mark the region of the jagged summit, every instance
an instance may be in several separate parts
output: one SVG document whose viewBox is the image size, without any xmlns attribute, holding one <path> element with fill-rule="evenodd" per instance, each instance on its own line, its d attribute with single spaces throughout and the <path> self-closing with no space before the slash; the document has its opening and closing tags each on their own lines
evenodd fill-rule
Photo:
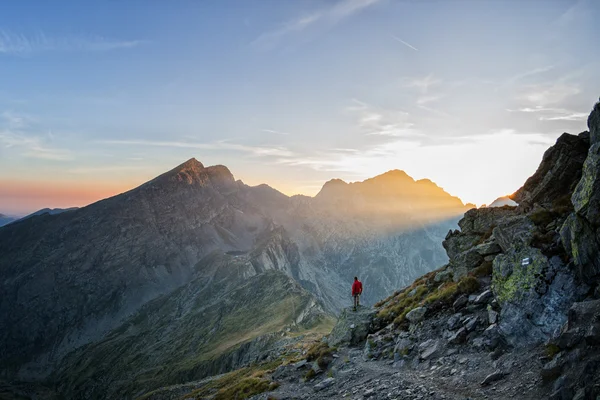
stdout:
<svg viewBox="0 0 600 400">
<path fill-rule="evenodd" d="M 414 181 L 414 179 L 408 175 L 405 171 L 396 169 L 394 169 L 384 173 L 371 178 L 371 180 L 392 179 L 403 180 L 407 180 Z"/>
</svg>

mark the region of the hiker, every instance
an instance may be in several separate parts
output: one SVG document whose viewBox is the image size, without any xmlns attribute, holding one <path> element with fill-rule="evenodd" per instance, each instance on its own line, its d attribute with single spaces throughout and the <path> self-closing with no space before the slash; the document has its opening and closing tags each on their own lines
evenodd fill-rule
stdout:
<svg viewBox="0 0 600 400">
<path fill-rule="evenodd" d="M 357 311 L 357 307 L 360 305 L 359 302 L 360 295 L 362 294 L 363 289 L 362 284 L 358 279 L 357 277 L 354 277 L 354 281 L 352 285 L 352 295 L 354 299 L 354 311 Z"/>
</svg>

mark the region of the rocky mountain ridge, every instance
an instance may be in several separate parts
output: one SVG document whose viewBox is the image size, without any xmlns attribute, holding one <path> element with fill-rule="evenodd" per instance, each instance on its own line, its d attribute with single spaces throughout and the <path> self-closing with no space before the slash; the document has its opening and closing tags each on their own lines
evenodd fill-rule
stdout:
<svg viewBox="0 0 600 400">
<path fill-rule="evenodd" d="M 179 393 L 168 387 L 146 394 L 145 399 L 207 398 L 296 399 L 507 399 L 593 400 L 600 396 L 600 256 L 599 236 L 600 189 L 600 102 L 594 108 L 588 120 L 590 130 L 577 135 L 563 134 L 546 153 L 536 173 L 511 197 L 521 201 L 520 205 L 469 210 L 459 222 L 460 229 L 449 231 L 443 243 L 450 259 L 444 266 L 423 276 L 371 307 L 362 307 L 356 312 L 345 309 L 331 332 L 308 348 L 290 348 L 280 352 L 276 363 L 258 364 L 251 369 L 238 371 L 234 382 L 229 375 L 189 384 Z"/>
<path fill-rule="evenodd" d="M 422 213 L 424 218 L 407 222 L 408 214 L 404 209 L 387 206 L 401 190 L 386 194 L 386 199 L 364 196 L 362 184 L 352 184 L 353 192 L 347 192 L 346 205 L 361 214 L 348 214 L 322 198 L 288 197 L 267 186 L 250 187 L 235 179 L 225 166 L 206 167 L 195 158 L 130 191 L 83 208 L 55 215 L 48 213 L 28 218 L 0 229 L 0 280 L 3 290 L 0 311 L 0 377 L 21 387 L 48 382 L 66 397 L 103 398 L 109 384 L 111 397 L 123 393 L 133 396 L 137 391 L 226 371 L 256 359 L 279 343 L 267 338 L 274 332 L 288 336 L 311 333 L 331 324 L 331 315 L 348 303 L 347 284 L 359 271 L 369 289 L 363 301 L 370 304 L 447 259 L 439 242 L 466 207 L 434 187 L 441 198 L 449 201 L 442 218 L 438 210 Z M 432 191 L 432 184 L 417 184 L 412 179 L 395 181 L 388 176 L 384 185 L 377 178 L 365 185 L 411 187 L 418 205 L 420 186 Z M 247 302 L 254 297 L 244 290 L 251 280 L 261 290 L 255 297 L 257 309 Z M 259 316 L 241 325 L 232 324 L 234 314 L 240 321 Z M 283 308 L 270 308 L 278 302 L 288 305 Z M 149 384 L 150 376 L 163 376 Z M 411 205 L 406 195 L 403 204 Z M 389 219 L 382 218 L 384 209 Z"/>
</svg>

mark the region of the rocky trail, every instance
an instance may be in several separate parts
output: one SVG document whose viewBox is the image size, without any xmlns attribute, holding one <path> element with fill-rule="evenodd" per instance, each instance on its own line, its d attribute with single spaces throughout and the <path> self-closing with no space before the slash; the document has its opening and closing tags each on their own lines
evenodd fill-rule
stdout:
<svg viewBox="0 0 600 400">
<path fill-rule="evenodd" d="M 502 399 L 510 398 L 523 399 L 547 398 L 552 387 L 540 387 L 541 379 L 540 372 L 543 368 L 545 357 L 540 355 L 541 349 L 525 352 L 508 352 L 504 354 L 482 352 L 468 346 L 451 347 L 443 351 L 439 350 L 428 356 L 432 344 L 425 341 L 421 355 L 410 363 L 399 361 L 397 357 L 378 359 L 370 358 L 367 341 L 365 348 L 349 347 L 341 347 L 332 354 L 332 359 L 327 373 L 323 373 L 312 379 L 306 380 L 307 371 L 316 366 L 304 361 L 280 367 L 271 374 L 271 379 L 278 382 L 280 386 L 274 391 L 254 397 L 254 399 L 325 399 L 334 398 L 357 399 Z M 422 356 L 428 357 L 423 361 Z"/>
</svg>

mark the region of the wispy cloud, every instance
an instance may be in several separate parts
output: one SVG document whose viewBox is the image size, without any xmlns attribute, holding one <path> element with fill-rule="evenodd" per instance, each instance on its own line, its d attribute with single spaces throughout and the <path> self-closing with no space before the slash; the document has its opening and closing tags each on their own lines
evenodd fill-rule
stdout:
<svg viewBox="0 0 600 400">
<path fill-rule="evenodd" d="M 535 114 L 539 114 L 538 119 L 541 121 L 583 121 L 587 120 L 588 113 L 584 112 L 578 112 L 566 109 L 561 108 L 557 108 L 545 107 L 538 106 L 536 107 L 525 107 L 517 109 L 507 109 L 507 111 L 512 112 L 530 113 Z"/>
<path fill-rule="evenodd" d="M 187 141 L 162 141 L 140 140 L 102 140 L 95 143 L 111 145 L 138 146 L 164 147 L 181 148 L 189 148 L 205 150 L 215 150 L 236 151 L 245 153 L 259 157 L 290 157 L 294 154 L 285 147 L 275 146 L 250 146 L 223 141 L 208 143 L 202 143 Z"/>
<path fill-rule="evenodd" d="M 434 77 L 433 74 L 429 74 L 429 75 L 421 77 L 405 78 L 403 80 L 403 86 L 410 88 L 415 88 L 423 93 L 427 93 L 431 87 L 433 87 L 442 83 L 442 80 Z"/>
<path fill-rule="evenodd" d="M 391 110 L 373 106 L 359 100 L 353 99 L 353 105 L 347 108 L 347 111 L 353 114 L 357 121 L 359 129 L 366 135 L 382 136 L 401 137 L 414 137 L 423 135 L 415 129 L 409 113 L 401 110 Z"/>
<path fill-rule="evenodd" d="M 332 6 L 306 14 L 295 19 L 288 21 L 277 28 L 263 33 L 251 42 L 251 46 L 258 48 L 267 49 L 274 47 L 279 44 L 282 39 L 288 35 L 303 31 L 308 28 L 320 24 L 326 24 L 333 25 L 354 14 L 380 1 L 381 0 L 340 0 Z"/>
<path fill-rule="evenodd" d="M 289 135 L 289 133 L 287 132 L 280 131 L 276 130 L 268 129 L 262 129 L 262 132 L 279 135 Z"/>
<path fill-rule="evenodd" d="M 511 77 L 508 79 L 508 83 L 514 83 L 525 78 L 527 78 L 538 75 L 543 74 L 550 71 L 554 69 L 554 65 L 547 65 L 549 66 L 545 66 L 532 69 L 516 75 Z"/>
<path fill-rule="evenodd" d="M 29 136 L 9 131 L 0 131 L 0 145 L 6 149 L 14 149 L 20 152 L 21 155 L 26 157 L 58 161 L 67 160 L 71 159 L 70 153 L 66 150 L 58 149 L 47 146 L 43 137 L 35 136 Z"/>
<path fill-rule="evenodd" d="M 100 36 L 83 36 L 53 37 L 46 35 L 43 31 L 32 35 L 18 34 L 4 30 L 0 30 L 0 54 L 28 54 L 53 51 L 64 51 L 62 52 L 75 51 L 102 52 L 120 49 L 133 48 L 146 42 L 139 40 L 113 40 Z"/>
<path fill-rule="evenodd" d="M 572 96 L 579 94 L 581 90 L 578 85 L 566 83 L 567 82 L 559 82 L 554 83 L 526 86 L 523 90 L 520 99 L 536 106 L 546 107 L 547 106 L 561 103 Z"/>
<path fill-rule="evenodd" d="M 408 47 L 413 50 L 416 51 L 420 51 L 417 48 L 406 42 L 398 37 L 394 35 L 392 35 L 392 38 Z"/>
</svg>

